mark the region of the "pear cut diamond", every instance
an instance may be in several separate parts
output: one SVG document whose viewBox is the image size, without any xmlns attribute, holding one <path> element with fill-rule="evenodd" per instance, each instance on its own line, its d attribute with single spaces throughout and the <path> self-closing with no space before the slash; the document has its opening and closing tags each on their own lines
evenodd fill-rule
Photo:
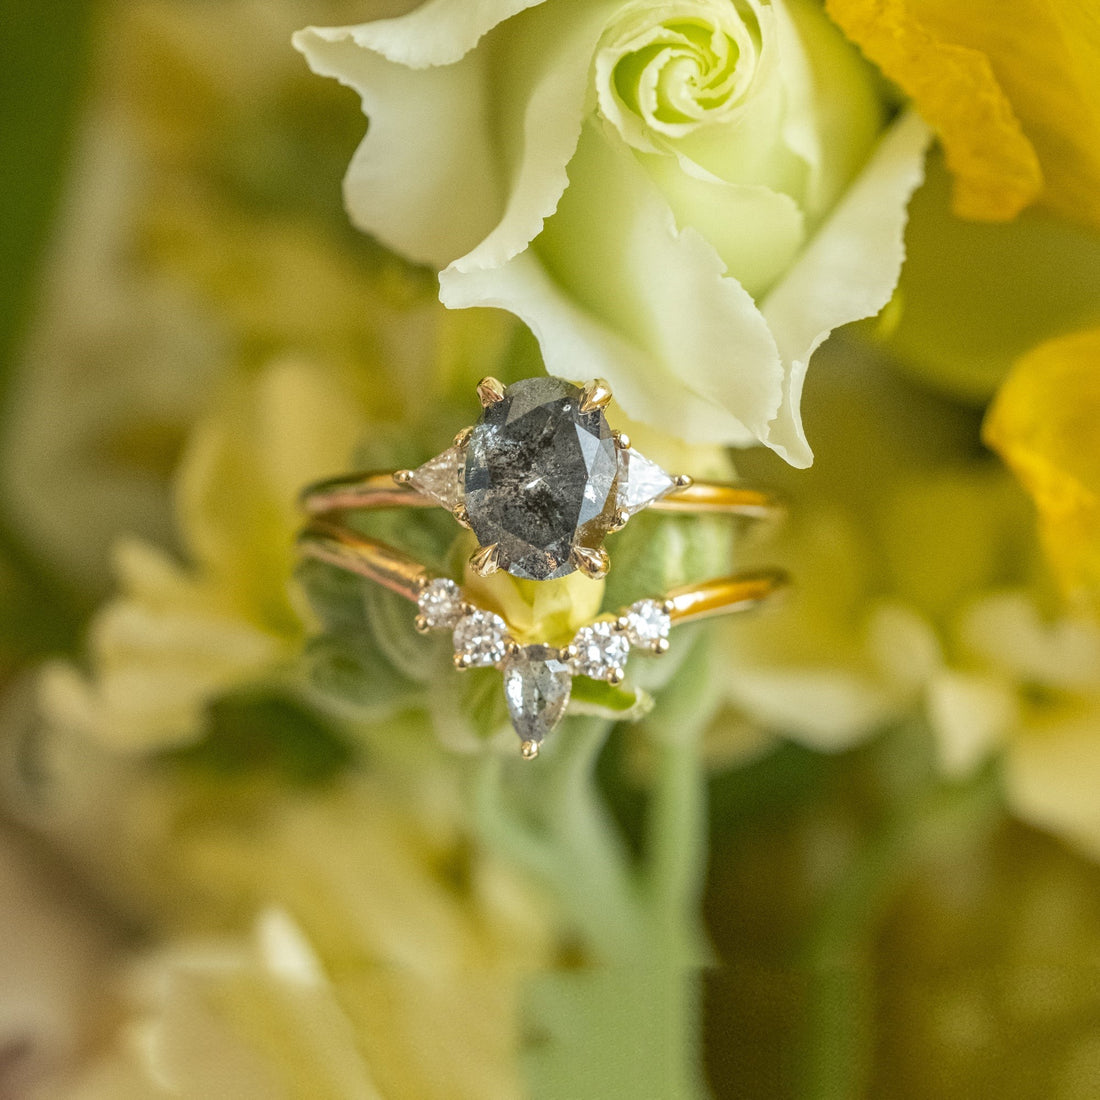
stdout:
<svg viewBox="0 0 1100 1100">
<path fill-rule="evenodd" d="M 462 502 L 464 490 L 463 484 L 466 459 L 466 447 L 454 445 L 412 471 L 408 482 L 420 493 L 436 501 L 452 512 Z"/>
<path fill-rule="evenodd" d="M 521 741 L 539 743 L 560 721 L 565 712 L 571 695 L 572 677 L 570 667 L 557 648 L 543 645 L 534 645 L 524 647 L 506 658 L 503 667 L 505 697 L 512 723 Z"/>
<path fill-rule="evenodd" d="M 659 466 L 632 448 L 620 452 L 620 472 L 618 484 L 618 508 L 632 516 L 677 487 L 674 478 Z"/>
</svg>

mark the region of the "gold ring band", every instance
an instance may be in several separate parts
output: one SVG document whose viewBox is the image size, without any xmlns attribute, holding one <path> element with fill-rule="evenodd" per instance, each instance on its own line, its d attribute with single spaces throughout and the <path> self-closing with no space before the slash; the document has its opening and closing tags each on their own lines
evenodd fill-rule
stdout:
<svg viewBox="0 0 1100 1100">
<path fill-rule="evenodd" d="M 373 471 L 350 474 L 323 480 L 307 487 L 299 498 L 306 515 L 319 516 L 351 510 L 397 507 L 439 507 L 438 501 L 421 493 L 413 485 L 396 480 L 402 472 Z M 774 519 L 782 516 L 784 508 L 778 499 L 763 490 L 733 484 L 691 481 L 649 504 L 648 510 L 682 513 L 730 515 L 753 519 Z"/>
</svg>

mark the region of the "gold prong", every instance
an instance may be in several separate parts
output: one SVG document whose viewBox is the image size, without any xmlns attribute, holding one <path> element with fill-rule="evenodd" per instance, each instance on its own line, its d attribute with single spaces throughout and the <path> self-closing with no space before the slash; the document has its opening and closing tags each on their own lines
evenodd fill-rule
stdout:
<svg viewBox="0 0 1100 1100">
<path fill-rule="evenodd" d="M 521 651 L 521 646 L 514 641 L 508 641 L 505 645 L 505 654 L 509 657 L 517 657 Z"/>
<path fill-rule="evenodd" d="M 562 648 L 559 655 L 561 660 L 571 662 L 576 660 L 579 656 L 580 652 L 578 647 L 572 643 L 567 646 Z"/>
<path fill-rule="evenodd" d="M 630 518 L 630 513 L 625 510 L 618 510 L 614 515 L 608 529 L 612 533 L 620 531 L 625 527 Z"/>
<path fill-rule="evenodd" d="M 580 405 L 580 412 L 585 413 L 606 407 L 612 399 L 612 392 L 608 383 L 604 379 L 596 378 L 589 382 L 583 387 Z"/>
<path fill-rule="evenodd" d="M 629 619 L 625 616 L 620 616 L 613 622 L 612 627 L 613 630 L 618 633 L 625 633 L 629 627 Z"/>
<path fill-rule="evenodd" d="M 392 474 L 393 481 L 400 485 L 406 485 L 410 484 L 414 475 L 412 470 L 408 469 L 399 469 Z"/>
<path fill-rule="evenodd" d="M 453 510 L 452 514 L 457 522 L 466 529 L 470 529 L 471 525 L 467 508 L 464 504 L 457 504 Z"/>
<path fill-rule="evenodd" d="M 614 686 L 622 684 L 625 679 L 625 673 L 623 669 L 615 667 L 608 670 L 606 677 L 607 682 Z"/>
<path fill-rule="evenodd" d="M 603 578 L 609 570 L 609 558 L 606 552 L 601 548 L 595 548 L 576 546 L 571 550 L 571 559 L 576 568 L 585 575 L 593 579 Z"/>
<path fill-rule="evenodd" d="M 660 656 L 666 654 L 670 648 L 670 643 L 668 638 L 660 637 L 653 642 L 652 649 L 653 654 Z"/>
<path fill-rule="evenodd" d="M 676 606 L 674 601 L 670 599 L 664 599 L 660 606 L 662 611 L 666 614 L 671 615 L 675 609 Z"/>
<path fill-rule="evenodd" d="M 479 381 L 477 385 L 477 392 L 480 403 L 484 407 L 491 406 L 504 398 L 505 386 L 497 379 L 491 376 L 487 376 Z"/>
<path fill-rule="evenodd" d="M 427 618 L 422 614 L 416 616 L 414 620 L 414 627 L 418 633 L 425 634 L 429 632 L 430 628 Z"/>
<path fill-rule="evenodd" d="M 476 605 L 467 601 L 462 601 L 460 604 L 460 611 L 462 615 L 468 615 L 477 609 Z"/>
<path fill-rule="evenodd" d="M 621 450 L 626 450 L 630 448 L 631 444 L 629 436 L 624 432 L 616 430 L 612 434 L 615 440 L 616 446 Z"/>
<path fill-rule="evenodd" d="M 416 578 L 415 583 L 418 590 L 422 591 L 429 587 L 431 580 L 430 576 L 426 573 L 422 573 Z"/>
<path fill-rule="evenodd" d="M 524 760 L 533 760 L 539 756 L 539 742 L 532 740 L 525 740 L 521 746 L 521 754 Z"/>
<path fill-rule="evenodd" d="M 501 552 L 498 544 L 492 543 L 480 548 L 471 556 L 470 563 L 475 572 L 480 576 L 485 577 L 489 576 L 501 569 Z"/>
<path fill-rule="evenodd" d="M 473 427 L 469 426 L 462 429 L 453 437 L 453 446 L 461 447 L 468 442 L 473 432 Z"/>
<path fill-rule="evenodd" d="M 469 656 L 466 654 L 456 653 L 453 658 L 453 663 L 455 668 L 461 671 L 463 671 L 469 668 Z"/>
<path fill-rule="evenodd" d="M 674 484 L 677 488 L 688 488 L 694 484 L 694 480 L 689 474 L 680 474 L 673 478 Z"/>
</svg>

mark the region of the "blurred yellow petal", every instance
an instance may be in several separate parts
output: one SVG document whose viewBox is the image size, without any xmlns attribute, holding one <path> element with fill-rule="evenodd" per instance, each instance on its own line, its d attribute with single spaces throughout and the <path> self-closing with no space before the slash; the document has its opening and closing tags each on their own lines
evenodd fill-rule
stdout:
<svg viewBox="0 0 1100 1100">
<path fill-rule="evenodd" d="M 1012 469 L 1033 498 L 1039 513 L 1040 531 L 1049 560 L 1068 595 L 1100 607 L 1100 328 L 1046 342 L 1020 360 L 1003 386 L 985 421 L 984 437 Z"/>
<path fill-rule="evenodd" d="M 1008 64 L 1034 64 L 1031 20 L 1015 10 L 1011 18 L 985 0 L 976 0 L 958 8 L 954 26 L 935 0 L 828 0 L 826 9 L 851 40 L 911 97 L 923 117 L 938 133 L 955 180 L 954 207 L 959 216 L 981 220 L 1007 220 L 1032 203 L 1042 191 L 1043 175 L 1039 160 L 999 79 L 1000 52 L 983 39 L 997 33 Z M 985 35 L 978 32 L 971 22 L 989 25 Z M 1042 0 L 1036 0 L 1028 6 L 1046 8 Z M 979 40 L 980 45 L 965 43 L 969 36 Z"/>
</svg>

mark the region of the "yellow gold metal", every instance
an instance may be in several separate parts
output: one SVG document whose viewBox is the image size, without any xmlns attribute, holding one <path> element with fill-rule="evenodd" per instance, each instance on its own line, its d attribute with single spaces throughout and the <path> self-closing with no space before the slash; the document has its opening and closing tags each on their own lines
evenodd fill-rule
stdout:
<svg viewBox="0 0 1100 1100">
<path fill-rule="evenodd" d="M 660 637 L 653 642 L 650 648 L 652 653 L 659 656 L 666 654 L 670 648 L 670 640 L 664 637 Z"/>
<path fill-rule="evenodd" d="M 459 504 L 453 509 L 452 514 L 458 523 L 466 529 L 470 529 L 471 525 L 467 508 L 464 504 Z"/>
<path fill-rule="evenodd" d="M 453 657 L 453 663 L 455 668 L 460 671 L 465 671 L 469 666 L 470 657 L 465 654 L 456 653 Z"/>
<path fill-rule="evenodd" d="M 670 616 L 673 625 L 752 608 L 789 584 L 789 578 L 785 571 L 778 569 L 766 569 L 712 580 L 696 585 L 688 585 L 672 590 L 667 596 L 673 607 Z"/>
<path fill-rule="evenodd" d="M 527 740 L 522 743 L 521 748 L 522 757 L 526 760 L 533 760 L 539 756 L 539 742 L 532 740 Z"/>
<path fill-rule="evenodd" d="M 472 568 L 479 576 L 487 577 L 501 569 L 501 552 L 498 544 L 492 543 L 481 548 L 472 555 L 469 560 Z"/>
<path fill-rule="evenodd" d="M 416 491 L 405 479 L 408 471 L 356 473 L 323 481 L 307 487 L 301 498 L 301 505 L 307 514 L 315 516 L 355 509 L 369 509 L 391 507 L 438 507 L 437 501 Z M 721 514 L 758 519 L 777 519 L 783 517 L 783 504 L 774 496 L 760 489 L 724 483 L 692 482 L 687 483 L 650 504 L 647 509 L 663 512 Z"/>
<path fill-rule="evenodd" d="M 687 488 L 694 484 L 694 480 L 689 474 L 680 474 L 673 478 L 674 483 L 677 488 Z"/>
<path fill-rule="evenodd" d="M 414 620 L 414 627 L 418 633 L 425 634 L 429 632 L 430 628 L 427 618 L 423 615 L 417 615 Z"/>
<path fill-rule="evenodd" d="M 576 660 L 579 656 L 580 652 L 578 646 L 571 644 L 560 650 L 559 656 L 561 660 L 570 662 Z"/>
<path fill-rule="evenodd" d="M 309 524 L 299 537 L 299 547 L 303 555 L 366 577 L 415 602 L 429 574 L 424 566 L 409 556 L 386 544 L 359 534 L 336 523 L 318 519 Z"/>
<path fill-rule="evenodd" d="M 394 480 L 405 471 L 398 471 L 396 475 L 392 472 L 363 472 L 325 480 L 306 487 L 300 499 L 301 506 L 308 515 L 318 516 L 355 509 L 365 509 L 400 506 L 419 507 L 439 507 L 436 501 L 419 493 L 409 485 Z"/>
<path fill-rule="evenodd" d="M 613 533 L 622 530 L 626 525 L 630 518 L 630 513 L 624 510 L 619 510 L 614 515 L 608 530 Z"/>
<path fill-rule="evenodd" d="M 504 384 L 492 376 L 487 376 L 479 381 L 477 385 L 477 395 L 482 406 L 487 407 L 496 403 L 503 399 L 505 390 Z"/>
<path fill-rule="evenodd" d="M 453 445 L 460 447 L 466 444 L 473 432 L 473 427 L 469 426 L 460 430 L 453 438 Z"/>
<path fill-rule="evenodd" d="M 393 473 L 392 477 L 394 482 L 400 485 L 409 485 L 413 478 L 413 471 L 409 469 L 399 469 Z"/>
<path fill-rule="evenodd" d="M 415 603 L 431 575 L 423 565 L 399 550 L 327 519 L 314 519 L 300 534 L 298 544 L 302 555 L 368 578 Z M 764 569 L 710 580 L 673 589 L 662 603 L 674 625 L 748 609 L 769 598 L 789 584 L 788 575 L 781 569 Z M 624 631 L 628 624 L 626 616 L 614 620 L 614 629 Z M 475 606 L 464 601 L 462 606 L 467 612 Z"/>
<path fill-rule="evenodd" d="M 625 673 L 623 669 L 618 667 L 609 669 L 606 675 L 606 681 L 614 686 L 620 685 L 625 679 Z"/>
<path fill-rule="evenodd" d="M 684 487 L 675 489 L 650 505 L 650 509 L 659 511 L 738 515 L 753 518 L 773 518 L 782 513 L 782 506 L 776 498 L 759 489 L 718 483 L 692 482 Z"/>
<path fill-rule="evenodd" d="M 605 380 L 598 378 L 589 382 L 583 387 L 581 400 L 579 408 L 582 413 L 590 412 L 607 406 L 613 397 L 610 386 Z"/>
<path fill-rule="evenodd" d="M 610 565 L 608 553 L 601 548 L 594 548 L 577 546 L 572 549 L 570 556 L 572 562 L 576 568 L 590 578 L 597 579 L 603 578 L 607 574 Z"/>
<path fill-rule="evenodd" d="M 620 450 L 626 450 L 630 448 L 631 444 L 630 437 L 625 433 L 617 430 L 612 432 L 616 445 Z"/>
</svg>

